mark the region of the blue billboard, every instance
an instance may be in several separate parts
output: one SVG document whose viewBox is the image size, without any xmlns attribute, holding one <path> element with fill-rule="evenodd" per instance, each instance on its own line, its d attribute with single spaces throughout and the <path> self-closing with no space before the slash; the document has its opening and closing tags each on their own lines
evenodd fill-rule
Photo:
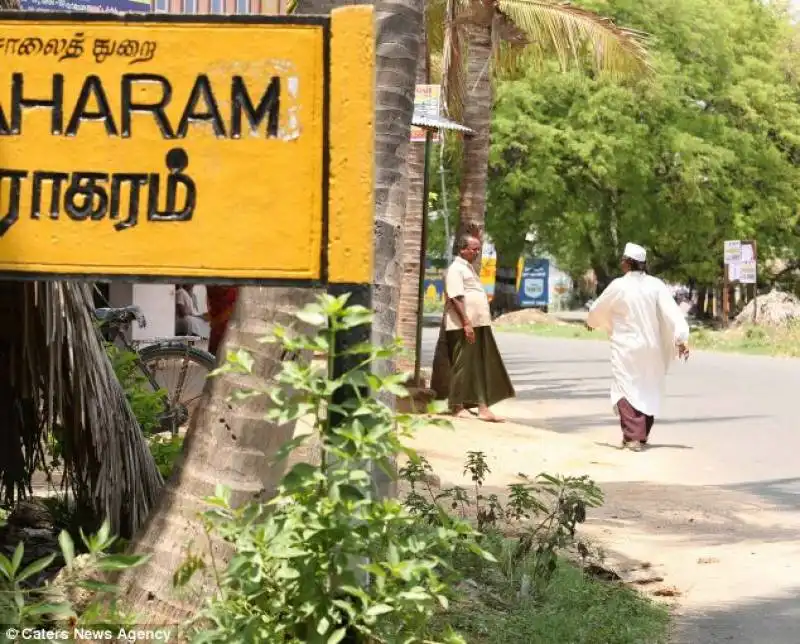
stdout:
<svg viewBox="0 0 800 644">
<path fill-rule="evenodd" d="M 549 272 L 550 264 L 548 259 L 533 258 L 525 260 L 519 284 L 518 294 L 519 304 L 521 308 L 544 307 L 549 305 Z"/>
<path fill-rule="evenodd" d="M 100 13 L 151 13 L 151 3 L 147 0 L 25 0 L 21 0 L 20 5 L 21 10 L 28 11 L 69 12 Z"/>
</svg>

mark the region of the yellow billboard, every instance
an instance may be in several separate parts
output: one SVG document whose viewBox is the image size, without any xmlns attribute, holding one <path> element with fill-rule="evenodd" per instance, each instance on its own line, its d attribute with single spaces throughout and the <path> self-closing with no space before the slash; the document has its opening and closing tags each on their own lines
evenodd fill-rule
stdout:
<svg viewBox="0 0 800 644">
<path fill-rule="evenodd" d="M 51 15 L 22 14 L 2 19 L 0 94 L 0 271 L 155 278 L 210 278 L 251 281 L 322 282 L 326 281 L 329 135 L 340 144 L 337 153 L 345 155 L 347 143 L 329 131 L 328 39 L 331 19 L 256 17 L 197 20 L 163 16 Z M 372 92 L 371 61 L 351 60 L 351 72 L 337 74 L 342 84 Z M 339 159 L 342 173 L 369 177 L 357 196 L 371 195 L 371 153 L 359 168 Z M 372 53 L 370 14 L 356 15 L 358 46 Z M 365 136 L 372 137 L 371 97 L 356 104 Z"/>
</svg>

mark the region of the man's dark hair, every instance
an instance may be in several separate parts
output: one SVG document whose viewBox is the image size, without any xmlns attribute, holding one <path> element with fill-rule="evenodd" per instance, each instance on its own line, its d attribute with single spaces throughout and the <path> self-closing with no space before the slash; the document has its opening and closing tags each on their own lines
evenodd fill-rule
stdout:
<svg viewBox="0 0 800 644">
<path fill-rule="evenodd" d="M 474 234 L 466 233 L 460 236 L 458 242 L 458 250 L 460 251 L 466 249 L 469 245 L 470 240 L 476 240 L 477 242 L 477 238 Z"/>
</svg>

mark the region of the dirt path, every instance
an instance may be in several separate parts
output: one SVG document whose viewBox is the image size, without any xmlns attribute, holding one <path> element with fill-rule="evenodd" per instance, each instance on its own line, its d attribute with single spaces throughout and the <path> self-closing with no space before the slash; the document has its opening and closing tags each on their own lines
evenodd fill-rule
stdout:
<svg viewBox="0 0 800 644">
<path fill-rule="evenodd" d="M 800 512 L 786 509 L 779 501 L 769 502 L 760 494 L 711 486 L 682 486 L 671 471 L 670 460 L 659 457 L 657 448 L 640 454 L 623 452 L 593 436 L 555 433 L 520 424 L 488 425 L 474 420 L 458 420 L 453 431 L 433 428 L 418 437 L 414 446 L 427 456 L 444 486 L 470 483 L 463 475 L 463 460 L 468 450 L 485 451 L 492 471 L 486 485 L 490 494 L 516 479 L 517 473 L 587 474 L 600 483 L 606 495 L 606 505 L 592 513 L 583 531 L 609 554 L 608 562 L 625 578 L 648 582 L 641 585 L 642 591 L 675 604 L 677 620 L 673 644 L 714 644 L 728 642 L 739 644 L 795 644 L 799 641 L 800 603 L 796 597 L 800 579 Z M 498 406 L 498 411 L 512 418 L 525 412 L 521 402 L 510 402 Z"/>
</svg>

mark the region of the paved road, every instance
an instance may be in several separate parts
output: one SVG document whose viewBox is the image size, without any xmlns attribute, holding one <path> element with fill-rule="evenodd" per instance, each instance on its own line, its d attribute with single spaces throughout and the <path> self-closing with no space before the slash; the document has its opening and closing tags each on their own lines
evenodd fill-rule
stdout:
<svg viewBox="0 0 800 644">
<path fill-rule="evenodd" d="M 658 564 L 684 595 L 684 611 L 679 638 L 681 643 L 796 644 L 800 639 L 800 424 L 796 410 L 800 400 L 800 361 L 696 352 L 688 364 L 675 364 L 669 378 L 663 414 L 656 422 L 651 451 L 629 455 L 638 461 L 628 470 L 615 471 L 604 484 L 608 500 L 601 523 L 613 546 Z M 501 409 L 509 420 L 594 442 L 601 451 L 619 440 L 608 397 L 609 353 L 606 342 L 558 340 L 513 334 L 498 334 L 498 341 L 518 393 L 517 400 Z M 426 330 L 424 345 L 429 364 L 436 331 Z"/>
</svg>

